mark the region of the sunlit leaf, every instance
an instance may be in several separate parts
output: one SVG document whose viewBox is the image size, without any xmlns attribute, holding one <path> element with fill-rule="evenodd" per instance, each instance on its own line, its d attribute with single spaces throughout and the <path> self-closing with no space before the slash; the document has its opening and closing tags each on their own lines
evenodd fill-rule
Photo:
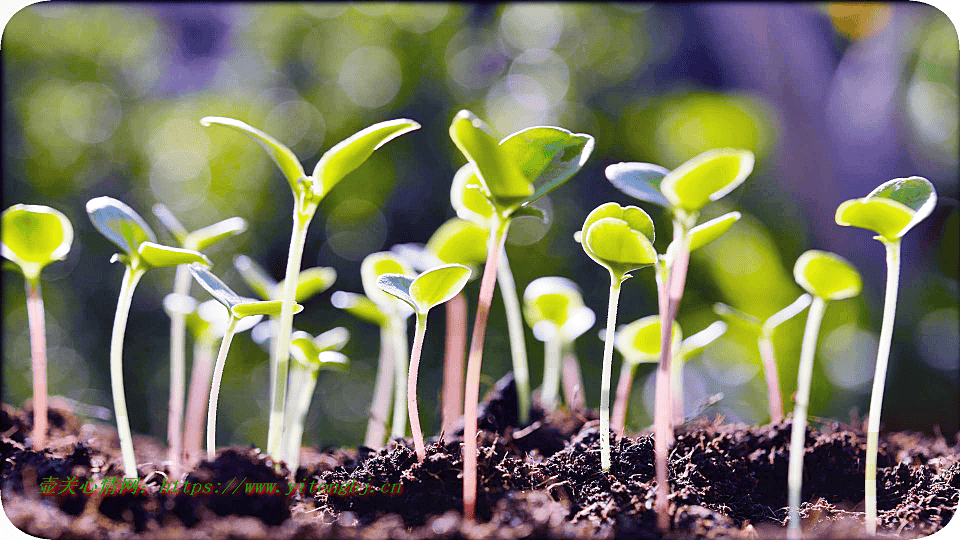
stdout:
<svg viewBox="0 0 960 540">
<path fill-rule="evenodd" d="M 725 233 L 742 217 L 740 212 L 733 211 L 698 225 L 690 230 L 690 240 L 689 250 L 692 251 L 704 246 L 717 239 Z"/>
<path fill-rule="evenodd" d="M 670 203 L 660 191 L 660 184 L 669 170 L 661 166 L 647 163 L 623 162 L 608 166 L 605 170 L 606 177 L 615 187 L 624 193 L 639 200 L 652 203 L 664 207 L 669 207 Z"/>
<path fill-rule="evenodd" d="M 711 149 L 693 158 L 666 174 L 661 183 L 660 189 L 672 206 L 689 213 L 697 212 L 707 204 L 724 196 L 741 184 L 753 170 L 754 157 L 751 151 L 739 149 Z"/>
<path fill-rule="evenodd" d="M 126 204 L 111 197 L 102 196 L 89 200 L 86 205 L 87 212 L 95 228 L 109 240 L 129 255 L 135 255 L 140 244 L 145 241 L 156 242 L 156 237 L 153 232 L 142 218 Z"/>
<path fill-rule="evenodd" d="M 589 256 L 602 265 L 609 269 L 617 275 L 622 276 L 632 270 L 655 263 L 657 259 L 657 254 L 650 241 L 644 234 L 629 226 L 627 222 L 622 219 L 607 217 L 592 223 L 584 234 L 583 245 Z"/>
<path fill-rule="evenodd" d="M 380 326 L 387 324 L 387 317 L 373 301 L 363 295 L 341 291 L 336 291 L 331 297 L 331 302 L 336 308 L 341 309 L 362 320 Z"/>
<path fill-rule="evenodd" d="M 182 243 L 185 248 L 201 251 L 227 238 L 244 232 L 247 228 L 247 222 L 243 218 L 237 217 L 232 217 L 203 228 L 188 233 Z"/>
<path fill-rule="evenodd" d="M 525 318 L 531 327 L 541 321 L 549 321 L 558 327 L 564 326 L 573 311 L 583 305 L 582 298 L 579 289 L 574 282 L 566 278 L 555 276 L 544 276 L 530 282 L 523 294 Z"/>
<path fill-rule="evenodd" d="M 810 250 L 800 255 L 794 267 L 794 275 L 796 282 L 808 292 L 825 300 L 836 300 L 848 298 L 858 295 L 862 287 L 862 281 L 859 273 L 847 260 L 833 253 L 817 250 Z"/>
<path fill-rule="evenodd" d="M 936 205 L 937 197 L 934 187 L 929 181 L 921 177 L 910 177 L 891 180 L 879 186 L 864 198 L 845 201 L 838 207 L 835 218 L 838 224 L 844 226 L 853 226 L 873 231 L 889 241 L 897 240 L 918 223 L 927 217 Z"/>
<path fill-rule="evenodd" d="M 403 260 L 414 270 L 419 272 L 444 263 L 436 254 L 426 248 L 425 244 L 417 243 L 404 243 L 402 244 L 396 244 L 390 247 L 390 252 L 395 254 Z"/>
<path fill-rule="evenodd" d="M 548 126 L 538 126 L 521 130 L 504 138 L 500 143 L 500 155 L 516 165 L 529 182 L 533 184 L 535 191 L 524 203 L 531 203 L 559 187 L 580 170 L 593 151 L 595 143 L 593 136 L 580 133 L 575 134 L 563 128 Z"/>
<path fill-rule="evenodd" d="M 241 132 L 255 140 L 270 156 L 279 167 L 294 192 L 298 194 L 301 190 L 300 180 L 305 178 L 306 174 L 298 158 L 289 148 L 272 137 L 242 121 L 230 118 L 209 116 L 201 119 L 200 122 L 202 126 L 220 125 L 232 128 Z"/>
<path fill-rule="evenodd" d="M 151 267 L 158 268 L 174 267 L 184 264 L 199 264 L 208 266 L 212 264 L 207 257 L 201 253 L 191 250 L 161 245 L 153 242 L 146 241 L 141 243 L 138 248 L 138 254 L 141 260 Z"/>
<path fill-rule="evenodd" d="M 234 265 L 241 277 L 245 282 L 261 299 L 266 300 L 272 299 L 278 283 L 270 276 L 266 272 L 263 268 L 250 258 L 244 255 L 240 255 L 234 258 Z"/>
<path fill-rule="evenodd" d="M 647 236 L 651 243 L 655 241 L 655 232 L 653 220 L 646 212 L 639 208 L 634 206 L 621 207 L 618 203 L 613 202 L 602 204 L 589 213 L 581 230 L 581 234 L 592 224 L 602 218 L 611 217 L 623 220 L 633 229 L 638 231 Z M 582 237 L 577 241 L 582 242 Z"/>
<path fill-rule="evenodd" d="M 59 211 L 46 206 L 17 204 L 6 209 L 2 214 L 0 245 L 0 254 L 18 265 L 26 278 L 32 281 L 38 279 L 43 268 L 50 263 L 65 258 L 70 249 L 73 238 L 73 228 L 67 217 Z"/>
<path fill-rule="evenodd" d="M 472 222 L 458 218 L 452 218 L 444 223 L 435 231 L 426 244 L 426 249 L 434 254 L 442 263 L 456 263 L 468 266 L 479 265 L 486 261 L 488 231 Z"/>
<path fill-rule="evenodd" d="M 197 307 L 197 301 L 190 296 L 176 293 L 169 293 L 164 298 L 162 303 L 165 311 L 171 316 L 175 314 L 182 315 L 187 315 L 194 312 Z"/>
<path fill-rule="evenodd" d="M 425 313 L 437 305 L 447 302 L 461 291 L 471 276 L 471 270 L 465 266 L 458 264 L 447 264 L 426 271 L 417 276 L 409 286 L 409 294 L 415 302 L 415 308 L 421 313 Z"/>
<path fill-rule="evenodd" d="M 240 303 L 235 305 L 230 308 L 232 313 L 235 317 L 240 318 L 256 315 L 261 315 L 269 317 L 279 316 L 281 312 L 283 302 L 279 300 L 261 301 L 249 300 L 245 300 Z M 293 308 L 293 313 L 296 314 L 303 310 L 303 306 L 295 302 Z"/>
<path fill-rule="evenodd" d="M 476 224 L 482 227 L 488 227 L 488 221 L 495 213 L 494 207 L 485 194 L 485 188 L 477 175 L 475 166 L 471 163 L 467 163 L 460 168 L 455 175 L 451 187 L 451 203 L 458 217 Z"/>
<path fill-rule="evenodd" d="M 451 138 L 470 163 L 474 165 L 484 185 L 496 204 L 502 208 L 510 208 L 518 205 L 524 200 L 534 195 L 534 187 L 521 170 L 518 163 L 510 159 L 506 159 L 490 129 L 485 123 L 469 111 L 461 110 L 453 119 L 449 131 Z"/>
<path fill-rule="evenodd" d="M 406 303 L 398 301 L 395 297 L 384 292 L 377 287 L 376 282 L 378 276 L 387 273 L 393 273 L 402 274 L 412 279 L 416 275 L 400 257 L 390 252 L 375 252 L 365 257 L 361 264 L 361 279 L 364 291 L 367 297 L 374 301 L 384 312 L 398 312 L 408 317 L 412 312 Z"/>
<path fill-rule="evenodd" d="M 640 319 L 624 326 L 615 333 L 614 345 L 628 362 L 659 362 L 661 347 L 661 333 L 660 316 L 652 315 Z M 682 341 L 682 332 L 678 323 L 674 322 L 673 327 L 671 350 L 677 351 Z"/>
<path fill-rule="evenodd" d="M 382 291 L 403 301 L 416 311 L 417 305 L 410 293 L 410 287 L 414 279 L 401 274 L 388 273 L 378 275 L 376 284 Z"/>
<path fill-rule="evenodd" d="M 312 267 L 314 268 L 305 269 L 300 272 L 295 295 L 295 300 L 299 302 L 304 301 L 327 290 L 336 280 L 337 274 L 334 268 L 330 267 Z M 279 298 L 284 282 L 282 279 L 275 289 L 275 298 Z"/>
</svg>

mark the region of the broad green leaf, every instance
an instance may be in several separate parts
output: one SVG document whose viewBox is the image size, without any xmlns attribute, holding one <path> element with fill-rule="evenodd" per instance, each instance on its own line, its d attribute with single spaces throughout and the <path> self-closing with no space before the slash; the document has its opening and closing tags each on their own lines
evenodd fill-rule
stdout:
<svg viewBox="0 0 960 540">
<path fill-rule="evenodd" d="M 454 177 L 451 188 L 451 204 L 459 217 L 485 228 L 489 226 L 489 221 L 495 213 L 495 208 L 486 195 L 486 189 L 477 175 L 475 166 L 471 163 L 467 163 L 458 170 Z"/>
<path fill-rule="evenodd" d="M 361 279 L 364 291 L 367 297 L 374 301 L 383 311 L 392 313 L 398 311 L 402 314 L 408 316 L 413 312 L 407 308 L 407 304 L 400 302 L 393 296 L 385 293 L 376 286 L 377 277 L 385 273 L 398 273 L 412 278 L 416 275 L 400 257 L 390 252 L 375 252 L 365 257 L 361 264 Z"/>
<path fill-rule="evenodd" d="M 227 238 L 244 232 L 247 228 L 247 222 L 243 218 L 237 217 L 232 217 L 192 232 L 188 233 L 182 243 L 185 248 L 201 251 Z"/>
<path fill-rule="evenodd" d="M 437 305 L 447 302 L 461 291 L 471 276 L 471 270 L 465 266 L 458 264 L 447 264 L 426 271 L 417 276 L 409 286 L 409 294 L 415 302 L 415 307 L 419 313 L 425 313 Z"/>
<path fill-rule="evenodd" d="M 861 278 L 857 270 L 845 259 L 833 253 L 817 250 L 810 250 L 800 255 L 795 265 L 794 276 L 797 283 L 811 294 L 829 301 L 853 297 L 860 293 L 862 286 Z"/>
<path fill-rule="evenodd" d="M 442 263 L 456 263 L 470 266 L 482 264 L 486 261 L 488 232 L 487 230 L 469 221 L 458 218 L 452 218 L 444 223 L 435 231 L 426 244 L 426 249 L 434 254 Z"/>
<path fill-rule="evenodd" d="M 341 309 L 360 319 L 378 326 L 384 326 L 388 321 L 387 317 L 373 301 L 363 295 L 341 291 L 337 291 L 331 297 L 331 302 L 336 308 Z"/>
<path fill-rule="evenodd" d="M 622 162 L 608 166 L 605 170 L 606 178 L 620 191 L 639 200 L 652 203 L 666 208 L 670 208 L 670 203 L 660 191 L 660 184 L 669 170 L 663 167 L 648 163 Z"/>
<path fill-rule="evenodd" d="M 260 315 L 270 317 L 279 316 L 281 312 L 283 302 L 279 300 L 262 301 L 250 300 L 245 300 L 240 303 L 235 305 L 230 308 L 234 317 L 241 318 L 256 315 Z M 292 313 L 297 314 L 303 310 L 303 306 L 295 302 Z"/>
<path fill-rule="evenodd" d="M 244 300 L 207 268 L 199 264 L 194 263 L 189 265 L 189 270 L 197 282 L 225 307 L 229 310 L 238 305 L 244 302 Z"/>
<path fill-rule="evenodd" d="M 723 215 L 698 225 L 690 230 L 690 240 L 689 250 L 692 251 L 710 243 L 718 238 L 728 231 L 742 216 L 740 212 L 735 211 Z"/>
<path fill-rule="evenodd" d="M 540 198 L 558 187 L 579 171 L 593 151 L 595 143 L 593 136 L 580 133 L 575 134 L 563 128 L 547 126 L 538 126 L 521 130 L 504 138 L 499 144 L 501 156 L 516 165 L 535 189 L 534 193 L 524 201 L 526 205 Z"/>
<path fill-rule="evenodd" d="M 135 255 L 140 244 L 145 241 L 156 242 L 156 237 L 153 232 L 142 218 L 126 204 L 107 196 L 102 196 L 89 200 L 86 205 L 87 212 L 95 228 L 109 240 L 120 248 L 128 255 Z"/>
<path fill-rule="evenodd" d="M 626 221 L 631 228 L 638 231 L 647 236 L 651 243 L 655 241 L 655 232 L 653 220 L 646 212 L 639 208 L 634 206 L 621 207 L 618 203 L 610 202 L 599 206 L 589 213 L 580 232 L 584 231 L 592 224 L 600 219 L 608 217 L 616 218 Z M 582 237 L 576 241 L 582 242 Z"/>
<path fill-rule="evenodd" d="M 583 305 L 579 289 L 574 282 L 566 278 L 554 276 L 544 276 L 530 282 L 523 294 L 524 306 L 524 314 L 528 323 L 532 328 L 536 323 L 546 320 L 559 327 L 565 324 L 573 311 Z"/>
<path fill-rule="evenodd" d="M 752 171 L 754 164 L 754 155 L 746 149 L 711 149 L 693 158 L 666 174 L 661 183 L 660 189 L 672 206 L 688 213 L 697 212 L 707 204 L 724 196 L 741 184 Z"/>
<path fill-rule="evenodd" d="M 174 238 L 182 247 L 189 232 L 169 209 L 167 206 L 161 203 L 157 203 L 152 206 L 152 211 L 155 216 Z"/>
<path fill-rule="evenodd" d="M 713 311 L 730 324 L 734 324 L 753 332 L 760 332 L 762 322 L 758 318 L 740 311 L 728 305 L 718 302 L 713 305 Z"/>
<path fill-rule="evenodd" d="M 141 260 L 151 267 L 156 268 L 165 268 L 178 266 L 184 264 L 200 264 L 208 266 L 212 264 L 206 256 L 196 251 L 191 250 L 166 246 L 147 241 L 140 244 L 138 248 L 138 254 Z"/>
<path fill-rule="evenodd" d="M 917 213 L 916 222 L 926 218 L 932 211 L 937 201 L 936 191 L 932 183 L 925 178 L 916 176 L 893 179 L 882 184 L 869 193 L 867 197 L 889 198 L 907 206 Z"/>
<path fill-rule="evenodd" d="M 462 109 L 453 119 L 449 131 L 451 138 L 470 163 L 474 165 L 480 179 L 500 211 L 514 207 L 535 193 L 533 185 L 520 169 L 520 164 L 507 158 L 487 125 L 472 113 Z"/>
<path fill-rule="evenodd" d="M 813 298 L 809 293 L 805 293 L 796 300 L 786 307 L 771 316 L 763 323 L 762 328 L 765 333 L 771 333 L 776 327 L 799 314 L 811 304 Z"/>
<path fill-rule="evenodd" d="M 38 279 L 43 268 L 50 263 L 65 258 L 70 249 L 73 238 L 73 228 L 66 216 L 57 210 L 46 206 L 17 204 L 6 209 L 2 214 L 0 245 L 0 254 L 18 265 L 26 278 L 31 281 Z"/>
<path fill-rule="evenodd" d="M 234 265 L 241 277 L 250 288 L 263 300 L 269 300 L 274 298 L 274 292 L 277 286 L 277 282 L 270 276 L 266 272 L 263 268 L 246 255 L 239 255 L 234 258 Z"/>
<path fill-rule="evenodd" d="M 320 334 L 313 339 L 314 344 L 319 351 L 334 350 L 338 351 L 342 349 L 350 339 L 350 333 L 345 327 L 337 327 Z"/>
<path fill-rule="evenodd" d="M 337 275 L 335 269 L 331 267 L 314 267 L 308 269 L 302 270 L 299 275 L 297 288 L 295 294 L 295 300 L 299 302 L 304 301 L 327 290 L 335 282 Z M 273 298 L 279 298 L 285 281 L 281 280 L 276 286 Z"/>
<path fill-rule="evenodd" d="M 624 220 L 610 217 L 605 217 L 591 224 L 584 234 L 583 246 L 587 252 L 595 261 L 611 270 L 616 275 L 622 277 L 629 271 L 653 264 L 657 261 L 657 254 L 649 239 L 645 235 L 633 228 Z"/>
<path fill-rule="evenodd" d="M 640 319 L 624 326 L 615 333 L 614 345 L 628 362 L 659 362 L 661 347 L 661 330 L 660 319 L 658 315 L 652 315 Z M 677 351 L 682 341 L 682 332 L 678 323 L 674 322 L 673 327 L 671 350 Z"/>
<path fill-rule="evenodd" d="M 683 340 L 676 354 L 679 361 L 684 361 L 698 355 L 710 344 L 726 332 L 727 326 L 723 321 L 716 321 L 703 330 Z"/>
<path fill-rule="evenodd" d="M 271 157 L 283 173 L 294 193 L 299 193 L 302 189 L 299 181 L 306 178 L 306 174 L 298 158 L 289 148 L 272 137 L 242 121 L 230 118 L 209 116 L 201 119 L 200 122 L 202 126 L 219 125 L 225 126 L 239 131 L 255 140 Z"/>
<path fill-rule="evenodd" d="M 314 194 L 320 197 L 324 196 L 348 174 L 357 168 L 371 156 L 373 152 L 388 142 L 404 134 L 420 128 L 420 124 L 412 120 L 406 119 L 396 119 L 378 123 L 368 127 L 340 142 L 323 154 L 314 169 L 313 176 L 318 183 L 313 186 Z"/>
<path fill-rule="evenodd" d="M 838 207 L 835 218 L 838 224 L 844 226 L 853 226 L 874 231 L 888 241 L 897 240 L 918 223 L 927 217 L 936 205 L 937 197 L 934 187 L 929 181 L 921 177 L 910 177 L 891 180 L 880 185 L 864 198 L 846 201 Z"/>
<path fill-rule="evenodd" d="M 378 275 L 376 284 L 380 289 L 386 293 L 403 301 L 416 311 L 417 307 L 416 302 L 410 293 L 410 286 L 414 280 L 402 274 L 388 273 Z"/>
</svg>

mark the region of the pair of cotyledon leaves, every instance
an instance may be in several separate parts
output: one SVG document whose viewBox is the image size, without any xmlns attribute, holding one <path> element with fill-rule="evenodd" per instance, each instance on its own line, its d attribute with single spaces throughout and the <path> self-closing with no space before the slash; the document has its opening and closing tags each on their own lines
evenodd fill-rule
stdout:
<svg viewBox="0 0 960 540">
<path fill-rule="evenodd" d="M 16 204 L 6 209 L 2 215 L 2 239 L 0 239 L 0 254 L 17 265 L 28 281 L 36 281 L 45 266 L 66 257 L 70 249 L 74 235 L 72 225 L 66 216 L 53 208 L 41 205 Z"/>
<path fill-rule="evenodd" d="M 413 278 L 403 274 L 395 273 L 386 273 L 378 276 L 376 284 L 383 291 L 401 300 L 407 304 L 419 315 L 426 315 L 430 309 L 451 299 L 461 291 L 469 279 L 472 271 L 465 266 L 458 264 L 447 264 L 430 269 Z"/>
<path fill-rule="evenodd" d="M 408 304 L 381 290 L 377 285 L 378 276 L 385 274 L 399 274 L 411 277 L 416 275 L 407 263 L 406 258 L 392 252 L 375 252 L 366 256 L 361 264 L 361 278 L 364 294 L 337 291 L 331 296 L 331 301 L 334 306 L 345 311 L 362 320 L 381 326 L 387 325 L 392 317 L 407 318 L 414 312 Z"/>
<path fill-rule="evenodd" d="M 349 333 L 344 327 L 338 327 L 323 333 L 315 337 L 306 332 L 297 331 L 292 334 L 290 349 L 292 357 L 301 366 L 311 371 L 324 370 L 333 370 L 343 372 L 347 371 L 349 367 L 349 359 L 343 354 L 339 352 L 349 339 Z"/>
<path fill-rule="evenodd" d="M 182 248 L 190 250 L 201 251 L 227 238 L 245 232 L 248 226 L 247 221 L 240 217 L 232 217 L 194 231 L 188 231 L 168 208 L 161 203 L 156 203 L 152 209 L 153 213 L 163 225 L 180 244 Z"/>
<path fill-rule="evenodd" d="M 234 265 L 247 285 L 263 300 L 277 300 L 281 298 L 285 280 L 276 281 L 260 266 L 249 257 L 244 255 L 239 255 L 234 258 Z M 294 297 L 295 302 L 302 302 L 327 290 L 336 281 L 337 273 L 333 267 L 315 267 L 300 271 Z"/>
<path fill-rule="evenodd" d="M 196 281 L 209 293 L 228 310 L 232 318 L 241 319 L 245 317 L 256 315 L 269 316 L 278 316 L 281 311 L 282 301 L 278 300 L 259 301 L 241 297 L 203 265 L 196 263 L 190 263 L 189 268 Z M 294 303 L 293 313 L 299 313 L 304 307 L 298 303 Z"/>
<path fill-rule="evenodd" d="M 614 345 L 624 357 L 626 361 L 634 363 L 655 363 L 659 361 L 661 350 L 661 324 L 659 315 L 651 315 L 637 320 L 620 328 L 615 335 Z M 723 321 L 716 321 L 703 330 L 685 339 L 678 323 L 674 320 L 673 325 L 671 350 L 675 351 L 674 357 L 680 361 L 694 356 L 726 332 L 727 326 Z"/>
<path fill-rule="evenodd" d="M 565 278 L 553 276 L 546 276 L 531 281 L 524 292 L 524 315 L 536 338 L 541 341 L 549 341 L 556 338 L 564 342 L 571 342 L 588 330 L 594 325 L 596 317 L 594 311 L 584 305 L 580 290 L 574 282 Z"/>
</svg>

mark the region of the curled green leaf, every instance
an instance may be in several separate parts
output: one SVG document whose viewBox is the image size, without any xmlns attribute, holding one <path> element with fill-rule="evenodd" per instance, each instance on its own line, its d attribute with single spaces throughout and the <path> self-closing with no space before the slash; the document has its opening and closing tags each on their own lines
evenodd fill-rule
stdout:
<svg viewBox="0 0 960 540">
<path fill-rule="evenodd" d="M 66 216 L 57 210 L 46 206 L 17 204 L 6 209 L 2 214 L 2 221 L 0 243 L 0 255 L 17 264 L 26 278 L 31 281 L 38 279 L 43 268 L 50 263 L 65 258 L 70 249 L 73 238 L 73 228 Z"/>
<path fill-rule="evenodd" d="M 156 236 L 139 214 L 123 202 L 107 196 L 102 196 L 89 200 L 86 205 L 87 212 L 95 228 L 109 240 L 130 256 L 136 255 L 139 245 L 144 241 L 156 242 Z"/>
<path fill-rule="evenodd" d="M 849 298 L 859 294 L 862 287 L 862 281 L 859 273 L 851 263 L 842 257 L 833 253 L 817 250 L 810 250 L 800 255 L 794 267 L 794 276 L 797 283 L 809 293 L 829 301 Z"/>
<path fill-rule="evenodd" d="M 692 251 L 710 243 L 724 234 L 742 217 L 740 212 L 733 211 L 698 225 L 690 230 L 689 250 Z"/>
<path fill-rule="evenodd" d="M 474 167 L 485 189 L 498 207 L 507 208 L 517 206 L 524 200 L 534 194 L 534 187 L 521 170 L 518 163 L 504 155 L 489 126 L 470 111 L 461 110 L 454 118 L 449 129 L 450 135 L 455 144 Z"/>
<path fill-rule="evenodd" d="M 185 264 L 211 265 L 210 260 L 203 254 L 193 250 L 178 248 L 157 244 L 153 242 L 146 241 L 141 243 L 138 248 L 138 255 L 140 259 L 149 266 L 155 268 L 164 268 L 173 267 Z"/>
<path fill-rule="evenodd" d="M 853 226 L 870 230 L 875 232 L 887 241 L 896 241 L 917 224 L 928 216 L 936 205 L 937 195 L 933 185 L 926 178 L 914 177 L 893 179 L 880 185 L 864 198 L 845 201 L 837 209 L 835 220 L 840 226 Z"/>
<path fill-rule="evenodd" d="M 640 208 L 629 206 L 624 208 L 614 203 L 607 203 L 598 207 L 587 216 L 582 230 L 581 243 L 584 250 L 594 261 L 610 270 L 614 275 L 622 279 L 629 271 L 653 264 L 657 261 L 657 254 L 652 244 L 653 228 L 652 219 Z"/>
<path fill-rule="evenodd" d="M 482 264 L 486 260 L 487 252 L 487 238 L 489 234 L 487 230 L 469 221 L 458 218 L 452 218 L 440 226 L 429 239 L 425 247 L 437 257 L 443 263 L 458 263 L 469 267 Z"/>
<path fill-rule="evenodd" d="M 741 184 L 753 170 L 754 158 L 753 153 L 747 150 L 727 148 L 709 150 L 689 160 L 666 174 L 660 185 L 661 191 L 672 206 L 688 213 L 697 212 L 710 202 L 717 200 L 727 194 Z"/>
<path fill-rule="evenodd" d="M 242 121 L 232 118 L 208 116 L 201 119 L 200 123 L 204 126 L 219 125 L 234 129 L 246 135 L 254 140 L 267 152 L 283 173 L 294 193 L 301 193 L 300 181 L 307 176 L 297 156 L 286 146 L 271 136 L 252 126 Z"/>
</svg>

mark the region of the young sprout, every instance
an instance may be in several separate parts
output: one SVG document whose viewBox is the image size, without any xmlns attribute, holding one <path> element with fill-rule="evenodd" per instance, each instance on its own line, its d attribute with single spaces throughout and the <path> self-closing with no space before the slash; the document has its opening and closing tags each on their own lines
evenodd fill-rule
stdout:
<svg viewBox="0 0 960 540">
<path fill-rule="evenodd" d="M 447 264 L 425 271 L 413 279 L 401 274 L 388 273 L 379 275 L 377 285 L 381 290 L 398 298 L 407 303 L 416 313 L 416 331 L 409 364 L 409 372 L 407 384 L 407 405 L 415 448 L 420 462 L 424 461 L 426 454 L 423 434 L 420 425 L 416 394 L 418 370 L 429 310 L 433 307 L 449 300 L 457 295 L 465 285 L 471 274 L 471 270 L 463 265 L 455 264 Z"/>
<path fill-rule="evenodd" d="M 487 125 L 470 111 L 462 110 L 454 118 L 449 129 L 450 137 L 467 159 L 479 184 L 481 193 L 495 209 L 489 220 L 489 234 L 487 246 L 487 258 L 482 275 L 478 305 L 468 358 L 464 408 L 464 517 L 470 521 L 474 521 L 477 491 L 477 412 L 484 337 L 493 293 L 498 264 L 511 220 L 522 215 L 544 216 L 541 211 L 529 205 L 564 183 L 583 166 L 594 148 L 594 139 L 590 135 L 573 133 L 558 127 L 531 127 L 508 136 L 498 142 Z"/>
<path fill-rule="evenodd" d="M 542 277 L 534 280 L 528 285 L 524 293 L 524 315 L 536 338 L 544 343 L 545 357 L 541 400 L 545 410 L 555 411 L 558 401 L 563 358 L 571 357 L 575 363 L 574 340 L 591 328 L 596 320 L 594 311 L 584 305 L 579 289 L 573 281 L 560 277 Z M 581 381 L 570 381 L 570 385 L 582 387 Z M 574 407 L 568 400 L 568 406 Z"/>
<path fill-rule="evenodd" d="M 584 250 L 589 257 L 608 270 L 611 280 L 602 368 L 600 418 L 601 465 L 604 471 L 610 471 L 610 385 L 617 309 L 622 282 L 630 277 L 629 272 L 657 263 L 657 254 L 652 244 L 655 238 L 653 220 L 642 209 L 632 206 L 622 207 L 615 202 L 601 204 L 588 215 L 580 232 L 581 243 Z"/>
<path fill-rule="evenodd" d="M 134 291 L 139 281 L 149 268 L 175 267 L 184 264 L 195 263 L 210 265 L 209 260 L 200 252 L 157 244 L 155 235 L 140 216 L 127 205 L 110 197 L 103 196 L 92 199 L 86 203 L 86 210 L 95 228 L 109 240 L 121 249 L 124 253 L 114 255 L 110 262 L 121 261 L 125 266 L 112 333 L 110 355 L 111 384 L 125 477 L 137 477 L 137 470 L 123 386 L 122 354 L 125 329 Z"/>
<path fill-rule="evenodd" d="M 221 342 L 216 361 L 211 385 L 207 417 L 207 459 L 212 461 L 215 456 L 216 413 L 223 372 L 229 349 L 239 321 L 250 316 L 272 316 L 280 313 L 282 302 L 278 300 L 266 301 L 259 301 L 243 299 L 206 268 L 198 264 L 190 263 L 189 268 L 194 278 L 216 300 L 226 308 L 229 316 L 227 327 Z M 301 304 L 295 304 L 293 312 L 298 313 L 302 310 Z"/>
<path fill-rule="evenodd" d="M 804 293 L 795 301 L 762 322 L 757 318 L 739 311 L 723 303 L 716 303 L 713 308 L 715 313 L 729 322 L 737 325 L 747 330 L 757 337 L 768 393 L 768 402 L 771 423 L 780 423 L 783 418 L 783 406 L 773 340 L 773 332 L 780 325 L 796 316 L 810 305 L 812 298 L 809 293 Z"/>
<path fill-rule="evenodd" d="M 877 507 L 876 502 L 876 467 L 881 410 L 885 379 L 894 323 L 898 291 L 900 262 L 900 238 L 931 213 L 936 204 L 937 195 L 933 185 L 925 178 L 915 176 L 891 180 L 880 185 L 863 198 L 846 201 L 838 207 L 835 218 L 838 225 L 865 228 L 878 234 L 874 238 L 883 243 L 886 251 L 887 275 L 884 308 L 875 373 L 868 418 L 865 491 L 865 509 L 867 532 L 872 535 L 876 534 Z"/>
<path fill-rule="evenodd" d="M 33 377 L 33 428 L 31 436 L 34 449 L 38 450 L 45 446 L 47 427 L 47 367 L 45 317 L 40 282 L 40 275 L 44 267 L 52 262 L 64 259 L 71 248 L 73 237 L 73 227 L 64 214 L 47 206 L 18 204 L 5 209 L 2 214 L 2 237 L 0 241 L 0 254 L 17 265 L 25 279 Z"/>
<path fill-rule="evenodd" d="M 655 422 L 658 485 L 655 506 L 658 517 L 658 528 L 665 533 L 669 528 L 669 517 L 667 513 L 666 447 L 668 439 L 673 439 L 670 425 L 672 401 L 670 397 L 670 337 L 667 329 L 675 319 L 685 285 L 690 252 L 716 239 L 728 230 L 740 217 L 739 213 L 731 212 L 697 226 L 696 222 L 700 211 L 710 202 L 718 200 L 740 185 L 752 171 L 755 157 L 747 150 L 727 148 L 709 150 L 687 161 L 672 171 L 650 163 L 619 163 L 606 167 L 606 177 L 621 191 L 642 201 L 651 202 L 671 211 L 674 231 L 673 238 L 661 260 L 655 266 L 658 286 L 659 314 L 668 323 L 663 326 L 661 340 L 661 359 L 657 373 L 657 390 Z"/>
<path fill-rule="evenodd" d="M 801 493 L 803 457 L 811 379 L 818 335 L 827 301 L 841 300 L 859 295 L 863 283 L 858 272 L 847 260 L 835 254 L 817 250 L 810 250 L 800 255 L 794 267 L 794 276 L 797 283 L 814 297 L 809 309 L 802 344 L 789 453 L 788 486 L 789 519 L 788 533 L 791 538 L 797 538 L 800 532 L 799 509 Z"/>
<path fill-rule="evenodd" d="M 290 397 L 296 399 L 287 410 L 288 417 L 285 421 L 289 431 L 285 460 L 291 472 L 295 475 L 299 465 L 300 450 L 305 423 L 310 404 L 312 400 L 320 370 L 330 370 L 346 372 L 349 367 L 349 359 L 339 351 L 349 338 L 349 332 L 341 326 L 314 337 L 305 332 L 297 331 L 292 335 L 291 352 L 294 360 L 290 374 Z"/>
<path fill-rule="evenodd" d="M 185 383 L 185 315 L 177 311 L 170 311 L 171 324 L 170 337 L 170 389 L 168 417 L 168 442 L 172 476 L 178 477 L 182 459 L 184 434 L 183 429 Z M 246 231 L 247 223 L 243 218 L 233 217 L 191 232 L 187 230 L 170 210 L 164 204 L 158 203 L 151 208 L 154 214 L 177 241 L 182 248 L 200 252 L 222 240 Z M 173 294 L 183 296 L 189 295 L 190 275 L 186 265 L 179 265 L 175 273 Z"/>
<path fill-rule="evenodd" d="M 688 360 L 698 355 L 711 343 L 725 333 L 727 326 L 723 321 L 715 321 L 701 331 L 684 339 L 677 348 L 672 346 L 672 350 L 676 350 L 671 362 L 673 372 L 671 376 L 674 419 L 672 424 L 679 425 L 685 421 L 684 406 L 683 375 L 683 368 Z"/>
<path fill-rule="evenodd" d="M 400 119 L 382 122 L 364 129 L 335 145 L 322 156 L 309 177 L 293 151 L 269 135 L 239 120 L 221 117 L 203 117 L 200 122 L 203 126 L 220 125 L 237 130 L 253 139 L 266 151 L 278 166 L 289 184 L 294 196 L 293 225 L 281 300 L 283 306 L 279 316 L 279 323 L 270 378 L 273 383 L 270 394 L 271 410 L 268 431 L 267 453 L 278 459 L 282 449 L 283 426 L 290 339 L 293 327 L 293 310 L 303 250 L 309 225 L 323 197 L 348 174 L 356 169 L 372 155 L 374 151 L 393 139 L 421 127 L 417 122 L 407 119 Z"/>
<path fill-rule="evenodd" d="M 336 308 L 344 310 L 361 320 L 377 325 L 380 330 L 380 352 L 369 419 L 363 445 L 372 448 L 378 448 L 385 443 L 390 407 L 391 390 L 393 386 L 393 372 L 395 363 L 393 358 L 392 331 L 389 317 L 372 300 L 361 294 L 338 291 L 331 296 L 331 302 Z"/>
<path fill-rule="evenodd" d="M 620 328 L 615 334 L 614 345 L 624 358 L 618 383 L 611 419 L 612 430 L 621 434 L 625 428 L 626 413 L 637 366 L 642 363 L 658 363 L 660 358 L 660 338 L 661 334 L 660 319 L 659 315 L 651 315 L 637 320 Z M 680 348 L 682 340 L 682 332 L 680 326 L 674 321 L 672 340 L 672 351 Z"/>
</svg>

